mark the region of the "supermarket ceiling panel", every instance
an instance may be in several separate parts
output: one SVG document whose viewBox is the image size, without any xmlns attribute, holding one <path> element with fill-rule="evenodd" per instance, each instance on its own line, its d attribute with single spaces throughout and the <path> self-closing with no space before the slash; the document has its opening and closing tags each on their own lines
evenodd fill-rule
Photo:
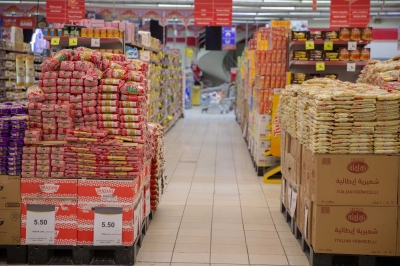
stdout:
<svg viewBox="0 0 400 266">
<path fill-rule="evenodd" d="M 237 22 L 265 21 L 275 19 L 324 20 L 329 19 L 331 0 L 317 0 L 317 10 L 312 13 L 312 8 L 313 0 L 233 0 L 233 20 Z M 139 9 L 144 9 L 157 11 L 168 10 L 186 11 L 189 12 L 194 10 L 194 0 L 136 0 L 132 1 L 106 0 L 86 0 L 85 3 L 87 8 L 105 7 L 110 8 L 120 8 L 132 10 Z M 371 0 L 371 16 L 375 16 L 379 14 L 379 18 L 400 18 L 400 0 Z M 38 5 L 36 4 L 45 5 L 46 1 L 42 0 L 35 1 L 29 0 L 13 1 L 1 0 L 0 5 Z"/>
</svg>

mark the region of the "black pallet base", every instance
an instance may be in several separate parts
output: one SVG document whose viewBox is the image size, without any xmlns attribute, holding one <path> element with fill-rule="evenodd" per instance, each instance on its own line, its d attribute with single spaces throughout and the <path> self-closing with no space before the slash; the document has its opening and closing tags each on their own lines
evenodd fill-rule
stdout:
<svg viewBox="0 0 400 266">
<path fill-rule="evenodd" d="M 134 244 L 134 246 L 66 246 L 62 245 L 42 246 L 29 245 L 28 248 L 28 264 L 35 265 L 75 265 L 73 264 L 84 265 L 134 265 L 136 260 L 137 248 Z"/>
<path fill-rule="evenodd" d="M 294 222 L 294 230 L 293 232 L 300 245 L 303 252 L 304 252 L 310 263 L 310 266 L 396 266 L 400 265 L 400 257 L 378 256 L 357 255 L 339 254 L 328 254 L 318 253 L 314 252 L 313 248 L 308 242 L 305 238 L 302 232 L 298 226 L 296 222 Z"/>
<path fill-rule="evenodd" d="M 28 248 L 27 246 L 17 245 L 0 245 L 0 262 L 6 262 L 6 264 L 26 264 L 28 260 Z"/>
</svg>

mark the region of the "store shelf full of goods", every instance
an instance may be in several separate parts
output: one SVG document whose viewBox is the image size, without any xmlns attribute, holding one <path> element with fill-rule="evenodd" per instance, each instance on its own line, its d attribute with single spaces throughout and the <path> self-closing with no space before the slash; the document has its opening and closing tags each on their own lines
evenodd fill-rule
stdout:
<svg viewBox="0 0 400 266">
<path fill-rule="evenodd" d="M 292 84 L 300 84 L 305 80 L 317 77 L 325 77 L 347 81 L 355 82 L 359 73 L 367 63 L 370 58 L 370 49 L 364 47 L 371 43 L 372 29 L 368 28 L 369 33 L 355 35 L 358 39 L 351 40 L 353 34 L 344 34 L 345 29 L 321 31 L 293 31 L 291 35 L 288 58 L 289 58 L 288 69 L 288 78 Z"/>
</svg>

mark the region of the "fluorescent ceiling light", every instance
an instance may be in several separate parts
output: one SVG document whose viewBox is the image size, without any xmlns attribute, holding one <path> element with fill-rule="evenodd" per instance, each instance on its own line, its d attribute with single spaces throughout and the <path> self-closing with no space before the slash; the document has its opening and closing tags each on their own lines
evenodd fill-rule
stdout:
<svg viewBox="0 0 400 266">
<path fill-rule="evenodd" d="M 241 16 L 239 15 L 247 16 L 245 15 L 251 16 L 255 16 L 258 14 L 256 13 L 245 13 L 237 12 L 233 12 L 233 15 L 236 15 Z"/>
<path fill-rule="evenodd" d="M 329 20 L 329 18 L 313 18 L 313 20 Z"/>
<path fill-rule="evenodd" d="M 300 1 L 298 0 L 264 0 L 263 2 L 275 3 L 279 2 L 280 3 L 284 2 L 295 3 L 300 3 Z"/>
<path fill-rule="evenodd" d="M 266 7 L 262 6 L 264 7 L 260 7 L 260 9 L 273 10 L 295 10 L 295 7 Z"/>
<path fill-rule="evenodd" d="M 329 1 L 317 0 L 317 4 L 320 3 L 331 3 L 331 1 Z M 313 3 L 313 1 L 311 0 L 303 0 L 300 2 L 305 3 Z"/>
<path fill-rule="evenodd" d="M 311 15 L 309 16 L 314 15 L 321 15 L 321 13 L 319 12 L 291 12 L 288 14 L 293 15 Z M 327 12 L 326 15 L 328 15 Z"/>
<path fill-rule="evenodd" d="M 400 15 L 400 12 L 385 12 L 386 15 Z"/>
<path fill-rule="evenodd" d="M 176 4 L 158 4 L 159 7 L 165 7 L 180 8 L 189 8 L 194 6 L 192 5 L 188 5 L 182 4 L 184 5 Z"/>
<path fill-rule="evenodd" d="M 265 15 L 263 16 L 267 15 L 265 16 L 272 15 L 289 15 L 289 13 L 278 13 L 272 12 L 268 12 L 266 13 L 257 13 L 258 16 L 262 16 Z"/>
</svg>

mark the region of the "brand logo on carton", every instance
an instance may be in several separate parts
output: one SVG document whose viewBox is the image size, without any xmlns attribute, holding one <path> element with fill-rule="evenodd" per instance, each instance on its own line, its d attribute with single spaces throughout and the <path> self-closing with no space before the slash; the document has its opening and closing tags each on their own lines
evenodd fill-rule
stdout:
<svg viewBox="0 0 400 266">
<path fill-rule="evenodd" d="M 365 163 L 363 159 L 352 159 L 350 164 L 348 164 L 347 168 L 349 172 L 356 174 L 359 174 L 367 172 L 369 168 L 369 166 Z"/>
<path fill-rule="evenodd" d="M 115 190 L 114 188 L 106 187 L 101 187 L 99 188 L 95 188 L 96 192 L 99 196 L 106 196 L 113 195 Z"/>
<path fill-rule="evenodd" d="M 346 215 L 346 219 L 350 222 L 355 223 L 362 223 L 366 221 L 368 217 L 367 216 L 364 212 L 360 211 L 351 211 Z"/>
<path fill-rule="evenodd" d="M 1 192 L 4 188 L 4 185 L 0 183 L 0 190 Z"/>
<path fill-rule="evenodd" d="M 43 193 L 47 193 L 48 194 L 57 192 L 59 188 L 59 185 L 51 184 L 42 184 L 44 185 L 39 185 L 40 189 Z"/>
<path fill-rule="evenodd" d="M 2 218 L 0 218 L 0 226 L 4 224 L 4 219 Z"/>
</svg>

